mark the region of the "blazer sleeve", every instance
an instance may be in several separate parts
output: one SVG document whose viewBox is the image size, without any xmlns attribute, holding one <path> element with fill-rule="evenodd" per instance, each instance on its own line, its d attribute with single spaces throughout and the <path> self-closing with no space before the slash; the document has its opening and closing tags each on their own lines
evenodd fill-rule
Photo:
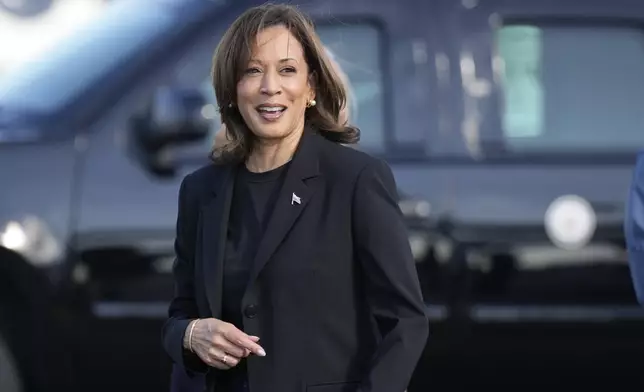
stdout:
<svg viewBox="0 0 644 392">
<path fill-rule="evenodd" d="M 408 237 L 407 229 L 398 205 L 397 189 L 391 169 L 382 161 L 375 160 L 362 170 L 356 183 L 353 205 L 353 227 L 354 245 L 360 262 L 366 275 L 366 293 L 368 302 L 382 337 L 374 357 L 369 371 L 360 386 L 359 392 L 402 392 L 406 389 L 425 346 L 429 332 L 429 324 Z"/>
<path fill-rule="evenodd" d="M 624 226 L 625 235 L 628 258 L 632 280 L 637 299 L 640 304 L 644 305 L 644 154 L 639 154 L 637 160 L 628 194 L 625 213 Z"/>
<path fill-rule="evenodd" d="M 191 320 L 199 317 L 195 296 L 194 283 L 194 255 L 197 231 L 198 205 L 194 192 L 189 190 L 190 174 L 183 179 L 180 188 L 174 247 L 176 256 L 173 266 L 173 271 L 175 286 L 174 296 L 169 306 L 168 317 L 162 328 L 162 334 L 164 348 L 175 364 L 184 369 L 189 377 L 193 377 L 197 372 L 202 374 L 208 371 L 208 366 L 195 354 L 183 348 L 184 335 Z"/>
</svg>

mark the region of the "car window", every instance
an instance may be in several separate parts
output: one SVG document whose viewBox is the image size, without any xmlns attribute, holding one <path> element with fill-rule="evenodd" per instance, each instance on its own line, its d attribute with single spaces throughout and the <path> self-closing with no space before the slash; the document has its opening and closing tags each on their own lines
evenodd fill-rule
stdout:
<svg viewBox="0 0 644 392">
<path fill-rule="evenodd" d="M 384 126 L 387 113 L 384 102 L 381 31 L 375 26 L 370 24 L 324 24 L 317 27 L 318 32 L 330 55 L 340 66 L 349 81 L 349 105 L 351 122 L 359 127 L 362 131 L 360 148 L 371 150 L 380 150 L 384 148 Z M 203 81 L 200 87 L 215 107 L 217 106 L 209 74 Z M 219 129 L 220 119 L 216 117 L 212 129 L 213 135 Z M 211 147 L 212 138 L 207 141 L 207 146 Z"/>
<path fill-rule="evenodd" d="M 387 114 L 384 102 L 384 88 L 383 84 L 382 53 L 381 33 L 374 25 L 364 24 L 346 25 L 335 24 L 318 26 L 320 38 L 346 75 L 349 82 L 349 105 L 351 122 L 356 125 L 362 130 L 360 146 L 366 149 L 381 150 L 384 146 L 384 130 L 385 118 Z"/>
<path fill-rule="evenodd" d="M 615 152 L 644 147 L 643 129 L 644 123 L 644 34 L 640 29 L 614 26 L 538 25 L 523 24 L 506 26 L 499 30 L 497 37 L 498 52 L 504 63 L 502 119 L 504 142 L 509 151 L 520 152 L 602 151 Z"/>
</svg>

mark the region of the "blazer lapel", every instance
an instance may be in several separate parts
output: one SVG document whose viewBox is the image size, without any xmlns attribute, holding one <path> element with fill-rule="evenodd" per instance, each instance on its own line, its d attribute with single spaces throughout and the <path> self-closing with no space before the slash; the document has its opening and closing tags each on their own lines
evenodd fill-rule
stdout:
<svg viewBox="0 0 644 392">
<path fill-rule="evenodd" d="M 288 169 L 284 182 L 279 191 L 274 208 L 263 237 L 258 246 L 247 288 L 252 285 L 277 248 L 292 228 L 298 218 L 314 195 L 315 188 L 309 180 L 319 175 L 319 168 L 316 148 L 316 140 L 318 136 L 314 135 L 307 129 L 301 139 L 300 143 Z"/>
<path fill-rule="evenodd" d="M 203 220 L 202 227 L 202 256 L 205 290 L 210 308 L 213 317 L 220 317 L 222 302 L 222 290 L 223 280 L 224 254 L 227 235 L 229 216 L 234 186 L 234 170 L 228 166 L 222 171 L 221 179 L 216 190 L 216 197 L 203 206 L 202 213 Z"/>
</svg>

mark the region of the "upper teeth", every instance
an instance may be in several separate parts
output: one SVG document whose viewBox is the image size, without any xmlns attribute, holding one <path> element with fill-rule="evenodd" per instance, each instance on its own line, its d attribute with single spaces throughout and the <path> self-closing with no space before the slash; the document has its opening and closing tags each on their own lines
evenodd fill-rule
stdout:
<svg viewBox="0 0 644 392">
<path fill-rule="evenodd" d="M 261 107 L 260 110 L 265 111 L 273 111 L 273 112 L 282 110 L 284 108 L 280 107 Z"/>
</svg>

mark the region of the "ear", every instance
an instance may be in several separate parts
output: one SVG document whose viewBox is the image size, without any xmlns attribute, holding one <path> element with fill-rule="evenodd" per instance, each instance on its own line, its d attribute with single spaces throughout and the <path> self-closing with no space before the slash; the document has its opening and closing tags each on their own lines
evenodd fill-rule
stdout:
<svg viewBox="0 0 644 392">
<path fill-rule="evenodd" d="M 308 81 L 308 85 L 310 90 L 308 100 L 312 100 L 316 98 L 316 90 L 317 86 L 316 81 L 316 76 L 315 72 L 311 72 L 313 73 L 309 74 Z"/>
</svg>

